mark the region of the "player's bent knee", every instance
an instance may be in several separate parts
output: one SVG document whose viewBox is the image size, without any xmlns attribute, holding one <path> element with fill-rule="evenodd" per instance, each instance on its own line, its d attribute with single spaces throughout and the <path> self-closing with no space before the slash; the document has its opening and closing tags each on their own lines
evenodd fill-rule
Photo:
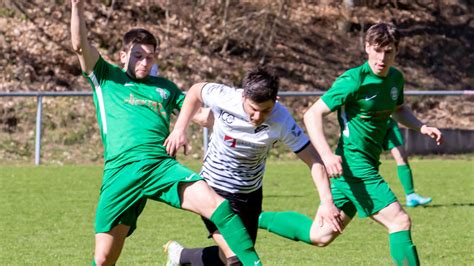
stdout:
<svg viewBox="0 0 474 266">
<path fill-rule="evenodd" d="M 404 213 L 401 218 L 400 225 L 404 230 L 409 230 L 411 226 L 411 219 L 408 214 Z"/>
<path fill-rule="evenodd" d="M 95 264 L 95 265 L 99 266 L 106 265 L 113 265 L 113 261 L 112 263 L 110 256 L 106 256 L 108 255 L 104 253 L 102 254 L 99 253 L 94 256 Z"/>
<path fill-rule="evenodd" d="M 337 234 L 327 234 L 325 235 L 311 236 L 311 239 L 312 245 L 319 247 L 325 247 L 329 245 L 337 236 Z"/>
<path fill-rule="evenodd" d="M 395 220 L 394 219 L 393 229 L 397 231 L 404 230 L 409 230 L 411 227 L 411 219 L 408 214 L 403 212 L 398 215 L 397 216 Z"/>
</svg>

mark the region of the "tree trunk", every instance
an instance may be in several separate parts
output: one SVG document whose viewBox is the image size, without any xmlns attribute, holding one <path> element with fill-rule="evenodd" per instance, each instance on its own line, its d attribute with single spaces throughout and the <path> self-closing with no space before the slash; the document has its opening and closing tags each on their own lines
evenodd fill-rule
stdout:
<svg viewBox="0 0 474 266">
<path fill-rule="evenodd" d="M 223 14 L 223 25 L 222 23 L 223 28 L 222 37 L 224 41 L 224 43 L 220 52 L 222 55 L 227 50 L 228 42 L 227 25 L 228 7 L 229 9 L 230 0 L 225 0 L 225 2 Z"/>
<path fill-rule="evenodd" d="M 354 0 L 343 0 L 342 4 L 340 6 L 340 12 L 341 16 L 337 22 L 338 27 L 339 31 L 344 32 L 348 32 L 351 30 L 353 9 L 354 7 Z"/>
</svg>

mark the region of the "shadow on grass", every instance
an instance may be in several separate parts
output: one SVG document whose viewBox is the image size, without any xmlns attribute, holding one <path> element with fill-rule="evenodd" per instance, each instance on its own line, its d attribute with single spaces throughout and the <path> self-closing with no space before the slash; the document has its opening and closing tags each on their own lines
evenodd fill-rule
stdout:
<svg viewBox="0 0 474 266">
<path fill-rule="evenodd" d="M 431 208 L 448 207 L 474 207 L 474 203 L 452 203 L 448 204 L 432 204 L 424 206 L 419 206 L 415 208 Z"/>
<path fill-rule="evenodd" d="M 303 195 L 287 194 L 289 195 L 275 194 L 271 195 L 273 194 L 269 195 L 265 195 L 262 197 L 267 198 L 298 198 L 307 197 Z"/>
</svg>

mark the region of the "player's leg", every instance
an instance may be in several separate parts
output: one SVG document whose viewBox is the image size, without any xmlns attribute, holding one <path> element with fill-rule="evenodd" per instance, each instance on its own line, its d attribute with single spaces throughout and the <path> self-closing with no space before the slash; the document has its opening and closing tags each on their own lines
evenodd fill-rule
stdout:
<svg viewBox="0 0 474 266">
<path fill-rule="evenodd" d="M 261 188 L 256 191 L 247 194 L 239 193 L 230 193 L 216 189 L 216 192 L 220 195 L 229 200 L 233 211 L 240 217 L 253 243 L 257 242 L 256 241 L 258 229 L 258 221 L 262 208 L 262 190 Z M 209 221 L 204 220 L 207 228 L 212 234 L 213 239 L 217 243 L 225 258 L 226 265 L 232 265 L 236 266 L 241 265 L 240 261 L 235 255 L 228 245 L 224 238 L 218 230 L 214 230 L 215 225 L 209 223 Z"/>
<path fill-rule="evenodd" d="M 119 257 L 124 244 L 125 240 L 130 228 L 130 226 L 119 224 L 107 233 L 100 233 L 96 234 L 95 239 L 95 245 L 94 260 L 92 265 L 114 265 Z"/>
<path fill-rule="evenodd" d="M 192 183 L 185 183 L 180 186 L 180 195 L 182 195 L 182 208 L 195 212 L 208 219 L 214 223 L 224 238 L 226 243 L 237 256 L 244 265 L 260 265 L 260 260 L 254 248 L 254 244 L 243 224 L 241 220 L 232 210 L 229 201 L 225 200 L 215 192 L 203 181 L 199 181 Z"/>
<path fill-rule="evenodd" d="M 267 230 L 278 235 L 295 241 L 299 241 L 318 246 L 325 246 L 332 242 L 339 234 L 333 230 L 329 223 L 322 223 L 316 218 L 313 220 L 305 215 L 295 212 L 289 211 L 287 212 L 262 212 L 259 218 L 259 228 Z M 354 206 L 337 187 L 332 186 L 331 189 L 335 206 L 342 210 L 341 214 L 343 222 L 343 228 L 349 223 L 356 212 L 356 210 Z"/>
<path fill-rule="evenodd" d="M 260 215 L 259 224 L 259 228 L 264 229 L 283 237 L 289 239 L 296 241 L 301 241 L 313 245 L 323 247 L 331 243 L 339 234 L 333 230 L 332 226 L 328 223 L 321 223 L 317 215 L 314 220 L 307 216 L 296 212 L 289 211 L 287 212 L 264 212 Z M 341 216 L 343 223 L 343 229 L 351 220 L 351 216 L 347 215 L 343 210 Z"/>
<path fill-rule="evenodd" d="M 401 146 L 396 146 L 398 147 L 393 147 L 390 151 L 397 164 L 397 170 L 398 176 L 403 187 L 406 195 L 408 195 L 415 192 L 414 191 L 413 178 L 411 169 L 408 163 L 408 159 L 405 151 L 403 147 Z"/>
<path fill-rule="evenodd" d="M 324 247 L 328 245 L 338 237 L 340 233 L 335 231 L 330 224 L 326 222 L 326 223 L 319 221 L 319 217 L 317 215 L 311 227 L 311 243 L 316 246 L 320 247 Z M 355 215 L 355 211 L 348 215 L 343 209 L 341 212 L 341 218 L 343 223 L 342 226 L 343 231 L 351 221 L 353 216 Z"/>
<path fill-rule="evenodd" d="M 95 245 L 93 264 L 102 265 L 112 265 L 117 262 L 127 236 L 132 234 L 136 227 L 136 222 L 146 203 L 146 199 L 142 198 L 137 180 L 142 177 L 137 174 L 142 166 L 141 163 L 132 163 L 122 167 L 104 171 L 103 183 L 96 211 L 95 232 L 96 230 Z"/>
<path fill-rule="evenodd" d="M 153 167 L 148 167 L 149 174 L 145 181 L 144 195 L 152 199 L 161 201 L 175 207 L 191 211 L 207 218 L 214 223 L 222 234 L 233 251 L 234 251 L 244 264 L 259 265 L 260 261 L 253 244 L 239 217 L 231 210 L 230 203 L 213 191 L 200 176 L 189 169 L 181 165 L 172 159 L 167 160 L 162 160 Z"/>
<path fill-rule="evenodd" d="M 310 237 L 313 220 L 309 217 L 300 213 L 292 211 L 280 212 L 273 212 L 265 211 L 260 214 L 259 221 L 259 228 L 264 229 L 270 232 L 291 240 L 297 241 L 301 241 L 309 244 L 313 244 Z"/>
<path fill-rule="evenodd" d="M 180 264 L 203 265 L 224 265 L 224 261 L 228 265 L 242 265 L 238 259 L 227 244 L 225 240 L 218 230 L 215 224 L 207 219 L 203 218 L 203 221 L 210 235 L 218 245 L 204 248 L 186 248 L 182 249 L 179 259 Z M 232 193 L 214 188 L 213 189 L 216 193 L 228 200 L 230 202 L 232 210 L 240 217 L 252 240 L 255 244 L 258 228 L 258 217 L 261 212 L 262 200 L 262 189 L 249 193 Z"/>
<path fill-rule="evenodd" d="M 226 259 L 224 255 L 220 250 L 218 246 L 213 246 L 194 248 L 186 248 L 177 242 L 172 240 L 170 240 L 165 244 L 164 248 L 164 252 L 168 254 L 167 262 L 167 266 L 189 265 L 198 266 L 210 265 L 217 266 L 224 266 Z"/>
<path fill-rule="evenodd" d="M 424 205 L 429 203 L 433 200 L 427 197 L 423 197 L 415 193 L 412 171 L 408 161 L 408 155 L 403 146 L 404 144 L 403 136 L 398 126 L 397 122 L 392 119 L 391 118 L 388 128 L 383 144 L 383 148 L 390 151 L 397 164 L 397 173 L 400 181 L 404 190 L 406 197 L 406 205 L 409 207 L 415 207 L 419 205 Z"/>
<path fill-rule="evenodd" d="M 419 265 L 419 261 L 415 245 L 413 244 L 411 236 L 411 221 L 409 216 L 403 209 L 398 201 L 392 203 L 375 214 L 371 216 L 371 218 L 386 227 L 389 233 L 390 247 L 390 254 L 397 265 Z"/>
<path fill-rule="evenodd" d="M 391 256 L 397 264 L 403 263 L 403 265 L 417 265 L 418 259 L 415 247 L 411 240 L 410 232 L 411 222 L 409 217 L 401 206 L 393 192 L 383 178 L 376 172 L 376 168 L 373 168 L 373 173 L 360 179 L 362 182 L 355 180 L 343 185 L 348 185 L 346 192 L 352 192 L 348 196 L 356 207 L 360 217 L 370 217 L 387 228 L 389 233 Z M 365 168 L 369 169 L 369 166 Z"/>
<path fill-rule="evenodd" d="M 408 156 L 403 146 L 398 146 L 391 149 L 391 153 L 397 164 L 397 170 L 398 176 L 403 187 L 405 192 L 406 198 L 406 205 L 409 207 L 416 207 L 416 206 L 429 204 L 433 199 L 429 197 L 424 197 L 416 193 L 415 192 L 412 171 L 410 166 L 408 162 Z"/>
</svg>

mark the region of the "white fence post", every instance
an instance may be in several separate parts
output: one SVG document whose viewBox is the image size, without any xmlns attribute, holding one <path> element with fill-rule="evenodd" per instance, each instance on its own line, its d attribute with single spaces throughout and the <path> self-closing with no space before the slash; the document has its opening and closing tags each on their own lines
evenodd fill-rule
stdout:
<svg viewBox="0 0 474 266">
<path fill-rule="evenodd" d="M 44 96 L 39 95 L 37 98 L 37 107 L 36 126 L 36 131 L 35 150 L 35 165 L 39 165 L 40 164 L 41 144 L 41 135 L 42 127 L 41 129 L 42 121 L 42 97 Z"/>
</svg>

